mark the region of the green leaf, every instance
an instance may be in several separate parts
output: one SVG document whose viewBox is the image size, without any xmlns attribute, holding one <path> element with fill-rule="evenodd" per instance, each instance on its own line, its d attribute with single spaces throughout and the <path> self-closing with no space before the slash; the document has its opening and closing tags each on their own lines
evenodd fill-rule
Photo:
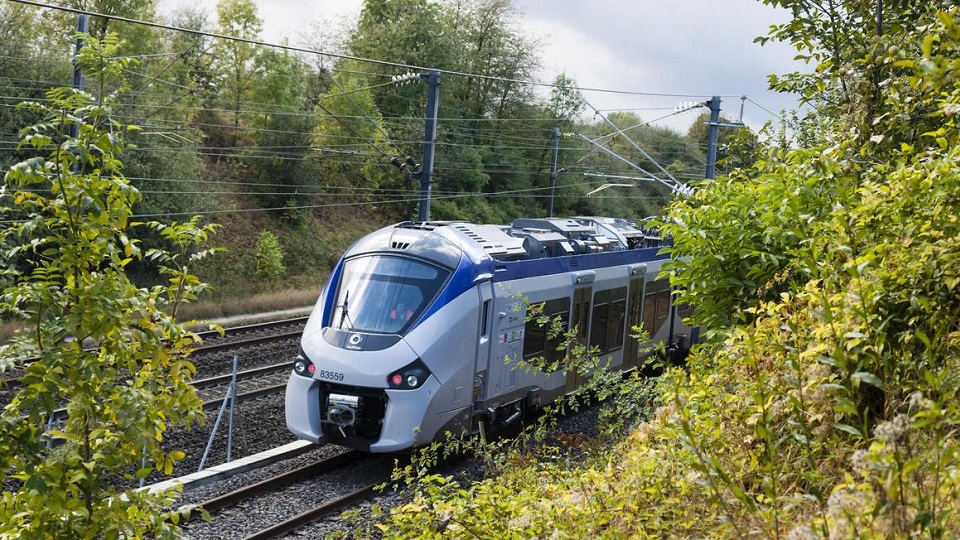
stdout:
<svg viewBox="0 0 960 540">
<path fill-rule="evenodd" d="M 853 435 L 859 438 L 864 437 L 860 430 L 848 424 L 839 423 L 835 425 L 837 430 Z"/>
<path fill-rule="evenodd" d="M 851 375 L 851 379 L 860 382 L 865 383 L 878 388 L 882 389 L 882 382 L 880 378 L 873 374 L 868 372 L 857 372 Z"/>
</svg>

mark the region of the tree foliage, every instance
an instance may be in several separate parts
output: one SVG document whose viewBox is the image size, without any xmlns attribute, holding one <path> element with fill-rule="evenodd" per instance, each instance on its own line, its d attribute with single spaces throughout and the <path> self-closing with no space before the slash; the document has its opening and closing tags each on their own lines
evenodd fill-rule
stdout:
<svg viewBox="0 0 960 540">
<path fill-rule="evenodd" d="M 114 30 L 127 40 L 126 51 L 140 60 L 125 70 L 131 90 L 116 107 L 117 116 L 144 129 L 126 135 L 125 174 L 141 193 L 134 214 L 173 220 L 198 213 L 231 213 L 220 241 L 228 243 L 239 261 L 233 272 L 200 267 L 211 280 L 236 279 L 253 249 L 248 237 L 267 226 L 282 239 L 293 230 L 320 230 L 338 215 L 359 208 L 378 224 L 417 217 L 419 181 L 417 162 L 422 160 L 427 85 L 417 77 L 432 69 L 443 70 L 433 176 L 433 218 L 498 222 L 547 213 L 554 129 L 595 138 L 610 135 L 608 126 L 582 117 L 584 102 L 574 79 L 559 74 L 549 95 L 524 81 L 540 80 L 538 46 L 507 0 L 367 1 L 355 26 L 340 29 L 342 43 L 326 40 L 314 49 L 353 57 L 283 51 L 248 42 L 259 38 L 262 22 L 253 2 L 224 0 L 209 14 L 199 6 L 178 6 L 166 21 L 189 32 L 155 28 L 129 21 L 91 17 L 91 30 L 97 37 Z M 0 75 L 16 99 L 42 100 L 44 89 L 69 83 L 77 14 L 10 3 L 2 5 Z M 629 174 L 629 168 L 574 137 L 564 137 L 559 144 L 554 215 L 611 214 L 638 218 L 656 213 L 669 196 L 665 188 L 649 185 L 585 196 L 605 181 L 582 174 Z M 683 180 L 698 179 L 703 172 L 702 151 L 675 133 L 646 126 L 632 131 L 651 155 Z M 160 20 L 156 1 L 101 0 L 87 3 L 70 0 L 68 5 L 133 19 Z M 151 285 L 162 281 L 152 260 L 134 260 L 126 267 L 139 285 Z M 31 109 L 7 109 L 0 122 L 11 138 L 19 126 L 37 121 Z M 167 247 L 157 233 L 144 229 L 130 233 L 146 247 Z M 8 165 L 30 156 L 11 147 L 0 150 Z M 220 289 L 239 290 L 256 284 L 241 278 Z M 390 80 L 411 70 L 415 80 L 400 84 Z M 615 150 L 633 152 L 629 145 L 614 140 Z M 204 34 L 212 32 L 241 38 L 233 41 Z M 405 170 L 398 170 L 390 160 L 408 161 Z M 332 254 L 346 246 L 325 246 Z M 320 248 L 320 234 L 310 237 Z"/>
<path fill-rule="evenodd" d="M 270 279 L 281 277 L 286 270 L 283 259 L 284 254 L 277 238 L 272 232 L 265 230 L 259 233 L 254 253 L 255 267 L 255 273 L 259 276 Z"/>
<path fill-rule="evenodd" d="M 261 73 L 259 62 L 259 49 L 245 40 L 258 40 L 263 25 L 253 0 L 220 0 L 217 4 L 218 29 L 221 34 L 241 39 L 218 41 L 215 47 L 216 61 L 218 68 L 220 94 L 228 99 L 233 116 L 233 132 L 230 138 L 233 146 L 237 146 L 243 139 L 240 129 L 242 110 L 253 89 L 255 80 Z"/>
<path fill-rule="evenodd" d="M 127 147 L 126 135 L 136 129 L 112 118 L 123 88 L 117 78 L 133 62 L 117 55 L 120 44 L 115 33 L 101 39 L 86 36 L 77 62 L 100 92 L 90 93 L 62 87 L 47 91 L 46 100 L 22 105 L 42 119 L 22 131 L 20 148 L 34 155 L 8 169 L 0 194 L 5 218 L 17 206 L 21 219 L 5 222 L 0 232 L 5 258 L 21 263 L 4 271 L 12 281 L 0 298 L 3 315 L 28 325 L 2 350 L 4 362 L 24 369 L 20 388 L 0 417 L 0 481 L 16 488 L 3 492 L 0 502 L 0 536 L 27 538 L 134 538 L 175 537 L 178 516 L 164 509 L 173 493 L 152 494 L 118 487 L 118 480 L 144 478 L 153 469 L 169 474 L 182 452 L 162 447 L 165 431 L 176 425 L 191 425 L 202 418 L 201 402 L 189 383 L 195 370 L 186 357 L 198 337 L 175 319 L 178 307 L 207 289 L 188 269 L 212 252 L 198 249 L 215 227 L 193 221 L 179 224 L 137 223 L 130 220 L 140 195 L 123 176 L 121 155 Z M 148 289 L 132 284 L 125 267 L 142 258 L 156 260 L 168 282 Z M 131 232 L 146 225 L 155 230 L 174 248 L 170 251 L 143 250 Z M 54 418 L 55 409 L 63 406 L 67 419 Z"/>
</svg>

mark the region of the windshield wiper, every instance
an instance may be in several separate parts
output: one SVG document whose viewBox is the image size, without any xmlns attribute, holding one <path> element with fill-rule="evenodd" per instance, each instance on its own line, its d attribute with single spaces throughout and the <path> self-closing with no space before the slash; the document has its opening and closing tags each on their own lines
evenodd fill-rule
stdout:
<svg viewBox="0 0 960 540">
<path fill-rule="evenodd" d="M 340 323 L 338 329 L 342 329 L 343 323 L 348 317 L 348 307 L 349 291 L 346 291 L 343 303 L 339 306 L 341 309 L 341 316 Z"/>
</svg>

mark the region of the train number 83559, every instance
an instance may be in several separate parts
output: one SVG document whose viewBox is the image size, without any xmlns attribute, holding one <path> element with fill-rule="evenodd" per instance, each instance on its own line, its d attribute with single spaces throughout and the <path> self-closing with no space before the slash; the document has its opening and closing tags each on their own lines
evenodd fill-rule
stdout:
<svg viewBox="0 0 960 540">
<path fill-rule="evenodd" d="M 317 372 L 317 376 L 324 379 L 343 382 L 344 378 L 344 373 L 340 372 L 333 372 L 324 370 L 320 370 Z"/>
</svg>

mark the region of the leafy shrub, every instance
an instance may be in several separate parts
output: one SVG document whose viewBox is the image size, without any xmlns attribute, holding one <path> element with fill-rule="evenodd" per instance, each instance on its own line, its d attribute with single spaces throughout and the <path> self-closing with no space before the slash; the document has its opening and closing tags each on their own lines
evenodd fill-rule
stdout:
<svg viewBox="0 0 960 540">
<path fill-rule="evenodd" d="M 146 224 L 129 222 L 140 196 L 123 175 L 120 157 L 125 147 L 124 136 L 131 128 L 111 118 L 121 90 L 96 96 L 69 88 L 48 90 L 45 102 L 24 104 L 42 120 L 24 130 L 20 147 L 35 155 L 9 168 L 0 191 L 5 215 L 10 201 L 23 218 L 4 223 L 0 236 L 5 258 L 23 263 L 4 270 L 11 282 L 0 297 L 2 314 L 28 326 L 2 348 L 2 369 L 17 363 L 24 369 L 20 387 L 0 415 L 0 537 L 42 538 L 175 538 L 180 513 L 168 509 L 175 491 L 156 493 L 118 488 L 117 479 L 143 479 L 154 469 L 169 474 L 184 452 L 162 448 L 163 434 L 174 425 L 190 426 L 203 418 L 202 404 L 190 382 L 195 370 L 187 357 L 198 337 L 175 319 L 177 308 L 207 289 L 187 268 L 213 252 L 196 249 L 215 228 L 198 225 L 196 220 L 183 224 L 148 224 L 175 249 L 143 251 L 131 231 Z M 114 33 L 99 40 L 86 35 L 77 62 L 105 93 L 131 60 L 117 57 L 119 43 Z M 167 282 L 147 289 L 136 286 L 127 275 L 126 266 L 138 258 L 156 261 Z M 67 420 L 54 422 L 54 409 L 65 404 Z M 68 126 L 76 128 L 76 135 L 67 135 Z"/>
<path fill-rule="evenodd" d="M 272 279 L 282 276 L 286 271 L 286 266 L 282 263 L 284 254 L 277 238 L 271 231 L 263 230 L 259 234 L 254 253 L 254 257 L 256 273 L 260 277 Z"/>
</svg>

